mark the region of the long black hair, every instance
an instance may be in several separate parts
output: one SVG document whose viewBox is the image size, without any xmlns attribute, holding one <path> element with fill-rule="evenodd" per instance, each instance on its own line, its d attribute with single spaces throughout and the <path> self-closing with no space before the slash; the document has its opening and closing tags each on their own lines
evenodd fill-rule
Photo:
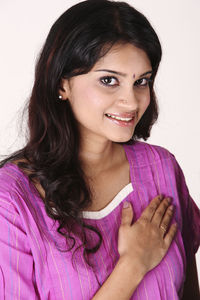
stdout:
<svg viewBox="0 0 200 300">
<path fill-rule="evenodd" d="M 44 204 L 48 216 L 58 222 L 58 231 L 66 240 L 66 245 L 71 245 L 67 251 L 71 250 L 75 246 L 76 242 L 71 233 L 81 238 L 85 260 L 90 265 L 88 258 L 90 253 L 95 253 L 100 247 L 102 240 L 101 234 L 97 228 L 87 225 L 81 217 L 80 212 L 91 204 L 91 193 L 86 181 L 79 159 L 79 149 L 80 137 L 76 121 L 68 101 L 59 101 L 58 97 L 62 79 L 68 79 L 74 76 L 89 72 L 97 61 L 106 54 L 114 44 L 122 42 L 129 43 L 145 51 L 151 63 L 153 73 L 150 85 L 150 104 L 136 127 L 133 137 L 127 144 L 139 138 L 147 139 L 150 135 L 151 128 L 158 116 L 158 109 L 153 87 L 155 78 L 161 58 L 161 46 L 156 33 L 145 16 L 126 3 L 106 0 L 89 0 L 78 3 L 63 13 L 51 28 L 38 60 L 36 67 L 34 84 L 28 107 L 28 139 L 24 148 L 17 151 L 2 161 L 0 167 L 6 163 L 22 159 L 26 160 L 17 164 L 23 170 L 28 172 L 29 179 L 40 183 L 45 192 Z M 86 229 L 94 231 L 99 237 L 99 243 L 92 248 L 86 233 Z M 78 230 L 72 224 L 78 224 Z"/>
</svg>

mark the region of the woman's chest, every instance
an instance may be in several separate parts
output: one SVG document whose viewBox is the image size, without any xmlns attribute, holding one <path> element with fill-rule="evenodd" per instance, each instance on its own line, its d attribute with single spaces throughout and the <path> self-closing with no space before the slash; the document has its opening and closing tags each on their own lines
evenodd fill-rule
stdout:
<svg viewBox="0 0 200 300">
<path fill-rule="evenodd" d="M 122 202 L 105 217 L 98 220 L 96 219 L 87 220 L 90 225 L 95 225 L 101 233 L 102 237 L 102 241 L 101 248 L 95 253 L 91 254 L 94 269 L 88 266 L 81 251 L 77 251 L 72 264 L 72 253 L 74 249 L 68 252 L 59 251 L 56 245 L 62 244 L 65 245 L 63 237 L 57 238 L 53 242 L 50 238 L 45 240 L 44 247 L 46 252 L 46 256 L 43 264 L 44 266 L 42 280 L 38 284 L 49 291 L 49 295 L 59 295 L 59 298 L 50 297 L 45 299 L 66 299 L 67 296 L 70 299 L 90 299 L 100 287 L 98 283 L 103 284 L 114 268 L 119 257 L 117 246 L 118 246 L 118 233 L 121 217 Z M 185 258 L 180 226 L 177 235 L 165 257 L 157 267 L 147 274 L 138 287 L 131 299 L 178 299 L 178 294 L 184 281 Z M 134 222 L 139 218 L 143 210 L 149 203 L 159 192 L 171 196 L 176 207 L 176 209 L 174 217 L 178 223 L 181 218 L 180 210 L 178 205 L 179 201 L 176 195 L 173 196 L 170 185 L 159 184 L 154 179 L 150 180 L 144 176 L 137 177 L 133 184 L 134 190 L 126 197 L 131 201 L 134 212 Z M 38 269 L 37 260 L 35 260 L 35 273 Z M 104 192 L 99 199 L 103 198 Z"/>
<path fill-rule="evenodd" d="M 89 181 L 89 185 L 92 193 L 92 201 L 91 205 L 86 208 L 85 210 L 90 211 L 97 211 L 101 210 L 107 206 L 116 196 L 129 182 L 130 184 L 129 166 L 130 165 L 126 162 L 123 164 L 118 168 L 116 168 L 108 172 L 101 173 L 97 176 L 96 176 Z"/>
<path fill-rule="evenodd" d="M 41 250 L 45 248 L 46 256 L 43 262 L 43 271 L 39 271 L 37 258 L 35 261 L 35 268 L 36 278 L 40 278 L 37 284 L 41 290 L 48 292 L 48 297 L 43 299 L 91 299 L 112 272 L 119 258 L 118 249 L 118 232 L 120 224 L 120 211 L 117 210 L 112 213 L 112 218 L 107 218 L 103 221 L 95 222 L 90 220 L 89 224 L 97 225 L 102 235 L 102 242 L 100 248 L 96 253 L 92 253 L 90 257 L 90 261 L 93 265 L 92 269 L 86 262 L 81 248 L 74 252 L 75 249 L 78 245 L 71 251 L 62 251 L 66 245 L 62 238 L 54 240 L 50 239 L 46 240 Z M 137 299 L 139 294 L 141 299 L 146 299 L 146 292 L 149 299 L 178 299 L 177 294 L 180 289 L 183 282 L 184 267 L 183 258 L 181 250 L 182 246 L 182 241 L 180 231 L 173 242 L 167 254 L 160 264 L 145 276 L 142 282 L 138 287 L 136 292 L 131 299 Z M 129 197 L 129 201 L 133 201 L 133 197 Z M 91 234 L 90 238 L 96 236 Z M 40 276 L 36 275 L 40 272 Z M 60 251 L 58 248 L 60 245 Z"/>
</svg>

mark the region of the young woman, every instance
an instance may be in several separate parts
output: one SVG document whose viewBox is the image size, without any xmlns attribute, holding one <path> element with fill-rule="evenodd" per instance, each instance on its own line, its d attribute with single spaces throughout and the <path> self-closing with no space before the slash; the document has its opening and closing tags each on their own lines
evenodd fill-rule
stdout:
<svg viewBox="0 0 200 300">
<path fill-rule="evenodd" d="M 198 299 L 199 295 L 195 257 L 200 241 L 200 211 L 189 195 L 182 171 L 173 155 L 166 149 L 139 141 L 139 137 L 148 140 L 151 128 L 159 115 L 153 87 L 161 56 L 161 48 L 157 35 L 148 21 L 142 14 L 124 2 L 115 2 L 104 0 L 88 0 L 75 5 L 65 12 L 55 23 L 51 29 L 37 64 L 34 85 L 30 99 L 28 124 L 29 134 L 26 146 L 1 162 L 0 177 L 0 222 L 1 226 L 0 249 L 0 299 L 120 299 Z"/>
</svg>

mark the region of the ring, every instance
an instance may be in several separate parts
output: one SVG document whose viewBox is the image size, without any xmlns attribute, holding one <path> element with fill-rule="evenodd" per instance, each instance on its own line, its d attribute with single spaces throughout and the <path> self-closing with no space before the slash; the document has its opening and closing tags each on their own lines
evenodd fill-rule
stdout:
<svg viewBox="0 0 200 300">
<path fill-rule="evenodd" d="M 161 225 L 160 227 L 165 233 L 167 230 L 167 228 L 165 226 Z"/>
</svg>

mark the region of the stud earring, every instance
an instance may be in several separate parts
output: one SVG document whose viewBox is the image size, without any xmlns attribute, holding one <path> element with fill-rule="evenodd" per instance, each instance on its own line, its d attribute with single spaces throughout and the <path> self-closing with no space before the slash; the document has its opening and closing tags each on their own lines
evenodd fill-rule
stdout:
<svg viewBox="0 0 200 300">
<path fill-rule="evenodd" d="M 58 100 L 62 100 L 62 96 L 60 94 L 58 98 L 60 99 Z"/>
</svg>

